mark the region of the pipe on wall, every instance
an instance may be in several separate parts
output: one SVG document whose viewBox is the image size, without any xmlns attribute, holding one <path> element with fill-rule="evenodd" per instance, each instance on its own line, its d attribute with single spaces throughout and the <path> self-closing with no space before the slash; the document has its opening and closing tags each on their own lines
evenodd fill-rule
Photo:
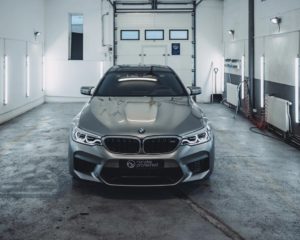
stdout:
<svg viewBox="0 0 300 240">
<path fill-rule="evenodd" d="M 102 37 L 102 47 L 106 47 L 107 45 L 106 43 L 105 45 L 105 41 L 104 38 L 105 40 L 104 36 L 105 38 L 104 31 L 105 33 L 104 28 L 105 27 L 104 20 L 105 16 L 108 16 L 109 14 L 109 12 L 105 12 L 107 13 L 102 14 L 101 19 L 102 35 L 101 33 Z"/>
</svg>

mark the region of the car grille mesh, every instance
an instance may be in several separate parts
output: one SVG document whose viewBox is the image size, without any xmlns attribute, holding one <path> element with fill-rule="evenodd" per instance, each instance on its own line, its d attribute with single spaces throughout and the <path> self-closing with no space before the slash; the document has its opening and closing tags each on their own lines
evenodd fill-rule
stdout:
<svg viewBox="0 0 300 240">
<path fill-rule="evenodd" d="M 109 151 L 116 153 L 135 154 L 140 153 L 153 154 L 157 154 L 168 153 L 173 151 L 179 146 L 180 140 L 176 137 L 155 137 L 147 138 L 143 140 L 127 137 L 106 137 L 104 140 L 104 144 Z"/>
<path fill-rule="evenodd" d="M 139 153 L 140 149 L 140 144 L 139 140 L 131 138 L 117 138 L 113 137 L 115 138 L 106 138 L 104 141 L 105 145 L 109 151 L 116 153 Z"/>
<path fill-rule="evenodd" d="M 179 143 L 179 139 L 178 138 L 170 137 L 159 137 L 161 138 L 156 138 L 146 139 L 143 144 L 145 153 L 166 153 L 174 151 L 177 147 Z"/>
</svg>

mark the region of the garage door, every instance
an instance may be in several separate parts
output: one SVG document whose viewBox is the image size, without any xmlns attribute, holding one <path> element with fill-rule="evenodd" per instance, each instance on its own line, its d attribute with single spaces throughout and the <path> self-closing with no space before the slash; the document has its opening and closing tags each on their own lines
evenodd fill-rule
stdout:
<svg viewBox="0 0 300 240">
<path fill-rule="evenodd" d="M 193 18 L 192 13 L 117 13 L 115 16 L 115 34 L 116 38 L 115 45 L 115 60 L 116 64 L 154 64 L 167 65 L 174 69 L 186 86 L 192 85 L 194 78 L 194 73 L 193 40 L 192 24 Z"/>
</svg>

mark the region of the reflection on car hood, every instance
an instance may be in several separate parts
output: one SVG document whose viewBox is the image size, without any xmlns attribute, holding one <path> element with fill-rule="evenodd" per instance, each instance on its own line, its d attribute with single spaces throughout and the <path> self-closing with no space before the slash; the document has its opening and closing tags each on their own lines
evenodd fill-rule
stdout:
<svg viewBox="0 0 300 240">
<path fill-rule="evenodd" d="M 192 101 L 187 97 L 93 97 L 90 102 L 90 103 L 85 106 L 81 113 L 79 124 L 80 128 L 85 130 L 102 136 L 109 135 L 130 135 L 141 136 L 137 131 L 141 128 L 145 129 L 143 136 L 156 135 L 181 135 L 204 127 L 203 114 L 198 105 Z"/>
</svg>

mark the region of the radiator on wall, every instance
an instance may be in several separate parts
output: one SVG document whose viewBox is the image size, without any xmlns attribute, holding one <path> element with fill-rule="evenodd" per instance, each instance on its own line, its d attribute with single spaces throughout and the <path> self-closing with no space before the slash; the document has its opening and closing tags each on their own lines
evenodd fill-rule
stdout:
<svg viewBox="0 0 300 240">
<path fill-rule="evenodd" d="M 266 96 L 266 122 L 287 133 L 290 129 L 290 106 L 292 103 L 284 99 L 279 98 L 272 96 Z"/>
<path fill-rule="evenodd" d="M 235 106 L 239 105 L 238 104 L 238 98 L 239 100 L 238 93 L 238 86 L 230 83 L 227 83 L 226 87 L 227 95 L 227 102 Z"/>
</svg>

